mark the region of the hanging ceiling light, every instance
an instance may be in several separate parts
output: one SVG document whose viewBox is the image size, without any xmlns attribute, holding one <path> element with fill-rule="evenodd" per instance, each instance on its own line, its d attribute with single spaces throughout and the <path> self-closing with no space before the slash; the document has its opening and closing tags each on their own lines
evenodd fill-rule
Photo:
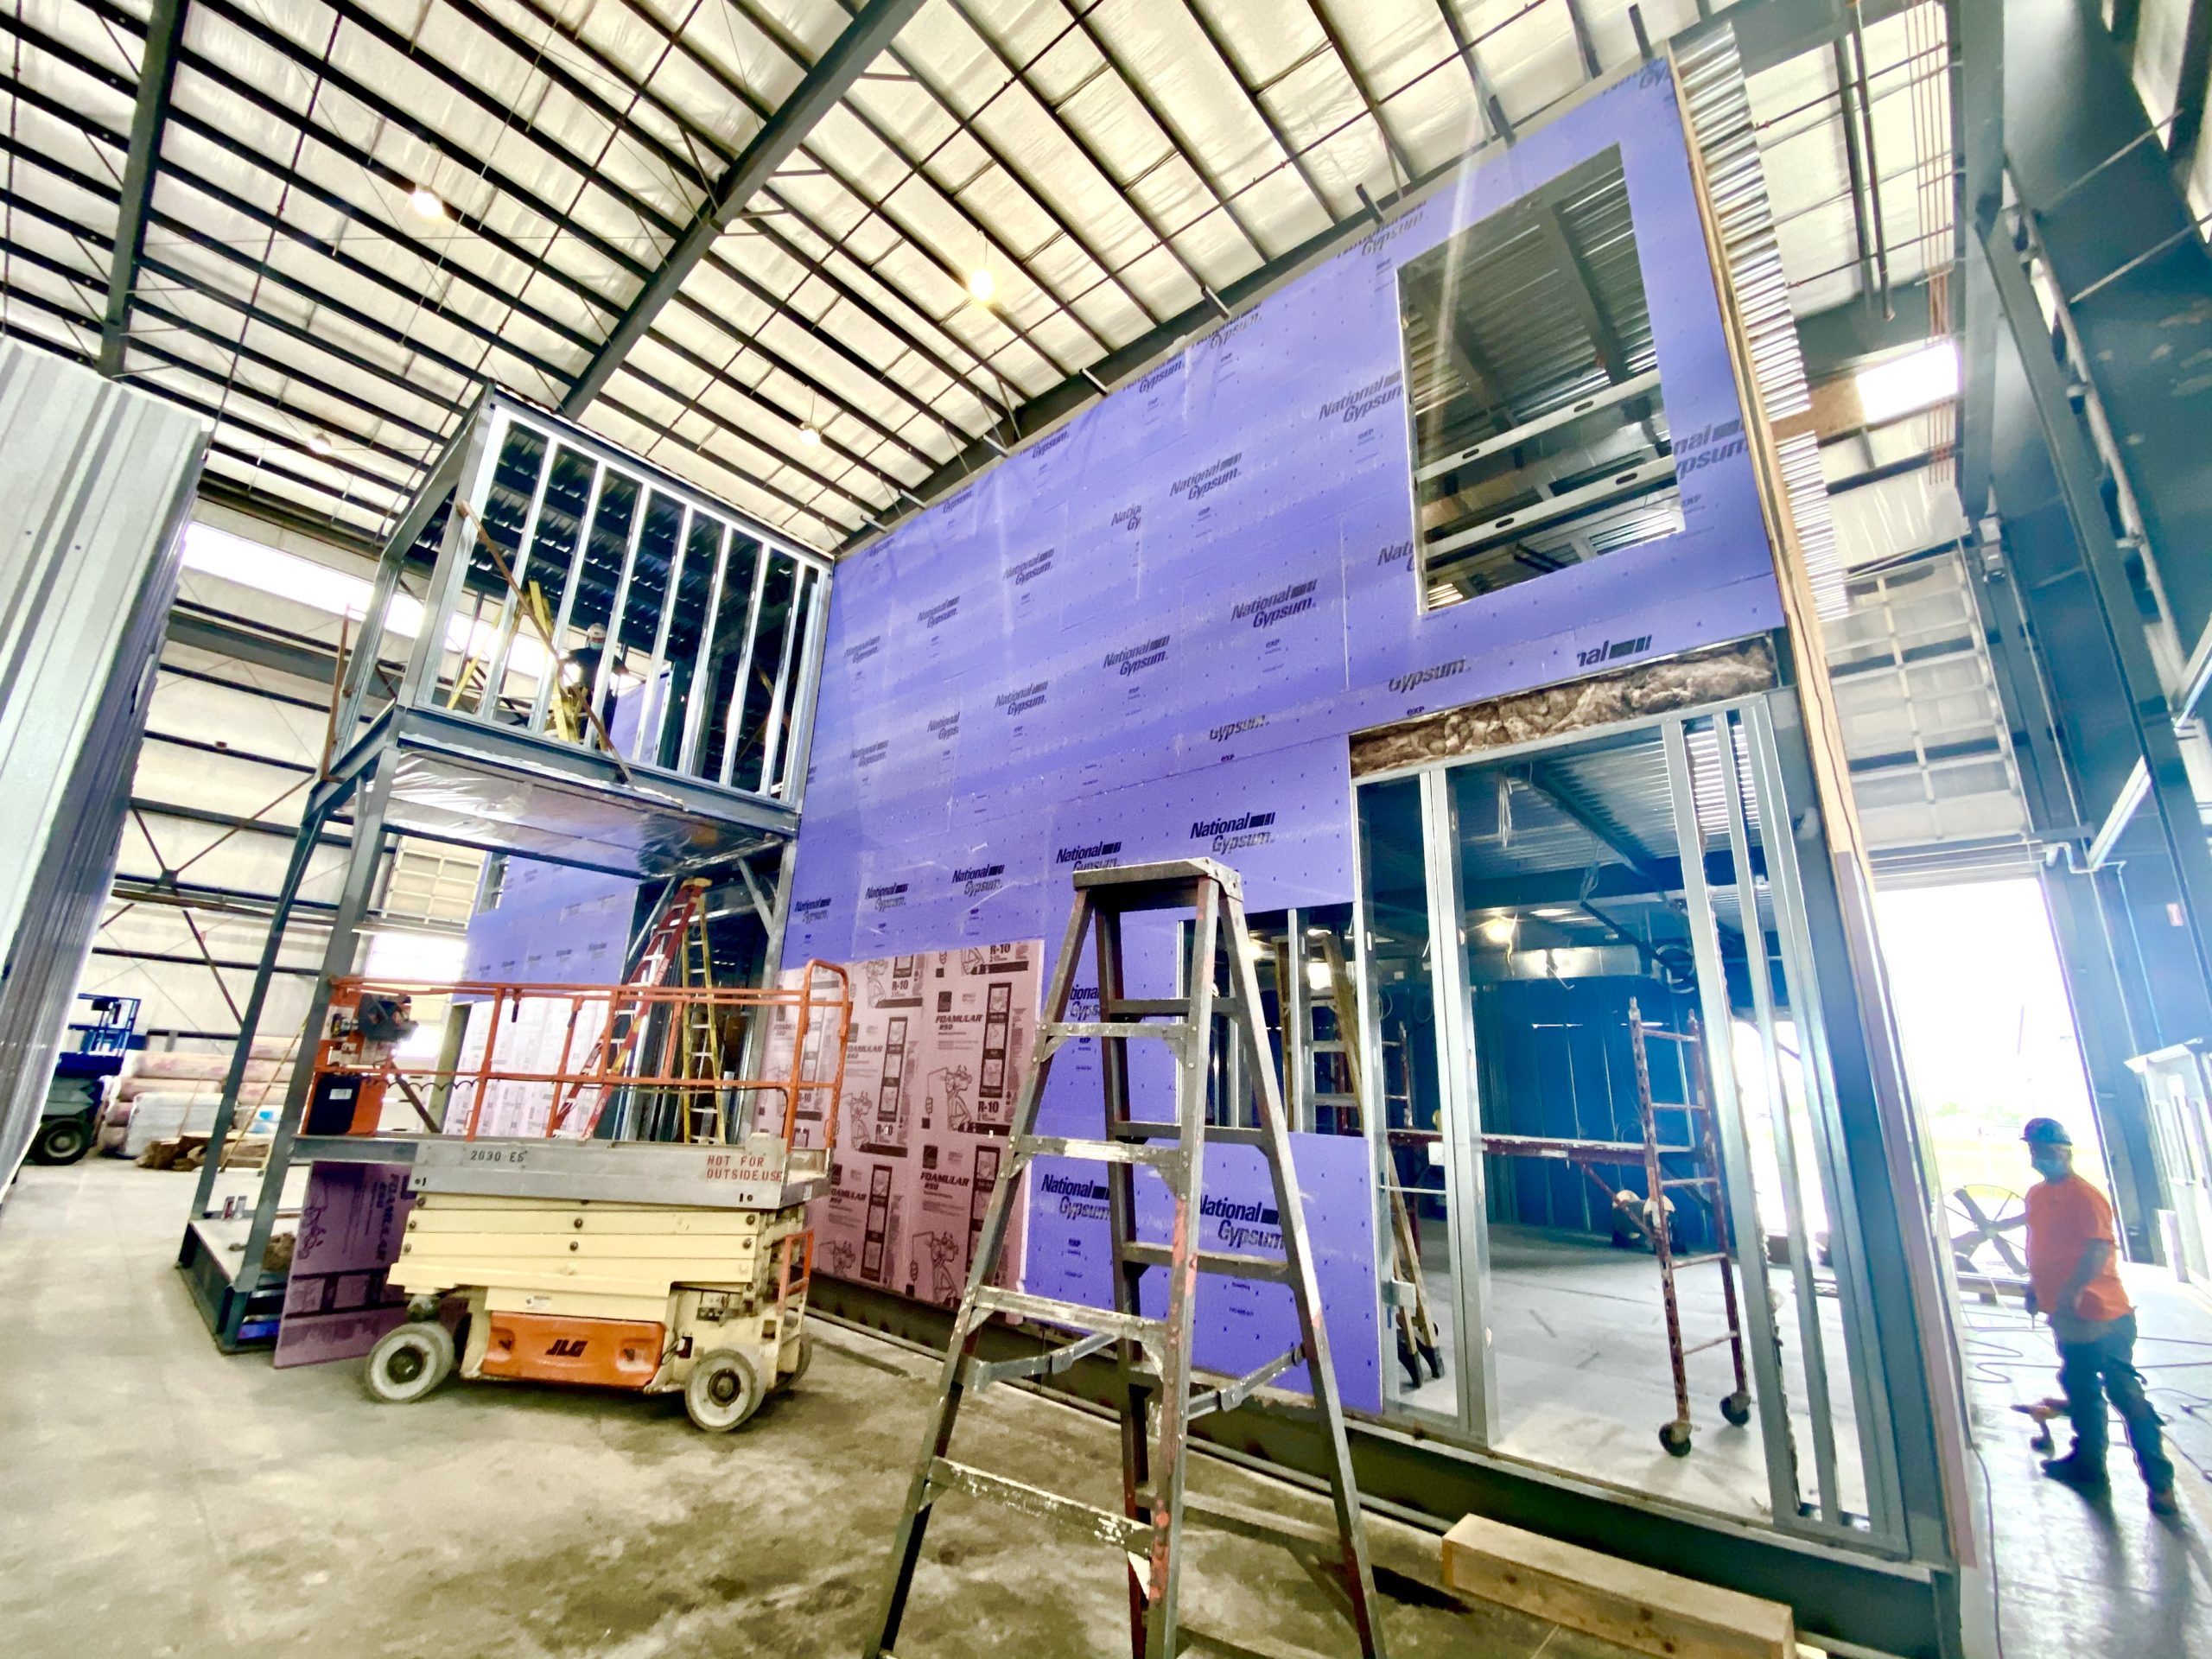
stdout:
<svg viewBox="0 0 2212 1659">
<path fill-rule="evenodd" d="M 995 279 L 988 267 L 980 265 L 969 272 L 966 279 L 968 290 L 973 299 L 979 304 L 988 304 L 995 290 Z"/>
<path fill-rule="evenodd" d="M 443 219 L 447 213 L 447 208 L 441 197 L 434 191 L 425 186 L 417 186 L 412 192 L 410 198 L 410 206 L 418 215 L 429 219 Z"/>
<path fill-rule="evenodd" d="M 311 453 L 319 457 L 328 457 L 334 453 L 335 445 L 328 433 L 318 430 L 309 434 L 307 439 L 307 447 Z"/>
<path fill-rule="evenodd" d="M 798 428 L 798 438 L 803 446 L 814 447 L 820 443 L 822 435 L 817 427 L 810 421 Z"/>
</svg>

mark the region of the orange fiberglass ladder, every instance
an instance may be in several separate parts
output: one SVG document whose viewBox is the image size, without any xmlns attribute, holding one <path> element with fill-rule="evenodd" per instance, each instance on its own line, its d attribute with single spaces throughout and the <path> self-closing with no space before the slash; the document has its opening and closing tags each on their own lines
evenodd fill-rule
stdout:
<svg viewBox="0 0 2212 1659">
<path fill-rule="evenodd" d="M 629 1075 L 638 1043 L 658 1001 L 650 994 L 667 988 L 671 972 L 680 976 L 685 972 L 687 945 L 696 925 L 703 938 L 706 880 L 693 877 L 678 882 L 625 983 L 629 995 L 618 994 L 611 999 L 607 1022 L 595 1041 L 585 1069 L 587 1079 L 568 1084 L 553 1106 L 549 1135 L 582 1140 L 591 1138 L 609 1097 Z"/>
</svg>

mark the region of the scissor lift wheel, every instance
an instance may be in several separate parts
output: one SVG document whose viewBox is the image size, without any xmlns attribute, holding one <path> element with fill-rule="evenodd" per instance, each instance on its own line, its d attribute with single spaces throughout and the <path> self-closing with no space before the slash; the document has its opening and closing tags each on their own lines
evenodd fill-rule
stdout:
<svg viewBox="0 0 2212 1659">
<path fill-rule="evenodd" d="M 685 1409 L 696 1427 L 710 1432 L 728 1432 L 740 1427 L 760 1407 L 764 1391 L 752 1359 L 737 1350 L 722 1349 L 697 1357 L 684 1389 Z"/>
<path fill-rule="evenodd" d="M 364 1378 L 371 1397 L 385 1403 L 409 1403 L 424 1397 L 445 1380 L 455 1365 L 453 1338 L 441 1323 L 416 1320 L 395 1328 L 380 1339 L 370 1353 Z"/>
</svg>

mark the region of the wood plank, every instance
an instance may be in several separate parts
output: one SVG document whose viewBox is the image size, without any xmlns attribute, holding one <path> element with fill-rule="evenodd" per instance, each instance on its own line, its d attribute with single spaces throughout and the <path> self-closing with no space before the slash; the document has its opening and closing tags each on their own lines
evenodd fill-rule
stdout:
<svg viewBox="0 0 2212 1659">
<path fill-rule="evenodd" d="M 1669 1659 L 1798 1659 L 1793 1617 L 1788 1606 L 1644 1567 L 1471 1514 L 1452 1528 L 1442 1544 L 1444 1580 L 1454 1590 L 1507 1606 L 1632 1650 Z"/>
</svg>

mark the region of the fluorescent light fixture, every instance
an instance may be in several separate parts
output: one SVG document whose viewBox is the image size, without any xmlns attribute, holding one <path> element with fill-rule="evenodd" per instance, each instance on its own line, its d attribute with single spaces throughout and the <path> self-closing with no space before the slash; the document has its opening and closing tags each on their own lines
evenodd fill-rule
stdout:
<svg viewBox="0 0 2212 1659">
<path fill-rule="evenodd" d="M 977 303 L 988 304 L 995 291 L 995 279 L 988 268 L 979 266 L 969 273 L 967 279 L 968 292 Z"/>
<path fill-rule="evenodd" d="M 1859 372 L 1856 383 L 1865 421 L 1872 425 L 1957 397 L 1960 389 L 1960 364 L 1954 342 L 1942 339 L 1908 355 Z"/>
<path fill-rule="evenodd" d="M 441 197 L 434 191 L 424 186 L 416 186 L 410 196 L 410 206 L 417 214 L 427 219 L 442 219 L 447 216 L 447 208 Z"/>
</svg>

